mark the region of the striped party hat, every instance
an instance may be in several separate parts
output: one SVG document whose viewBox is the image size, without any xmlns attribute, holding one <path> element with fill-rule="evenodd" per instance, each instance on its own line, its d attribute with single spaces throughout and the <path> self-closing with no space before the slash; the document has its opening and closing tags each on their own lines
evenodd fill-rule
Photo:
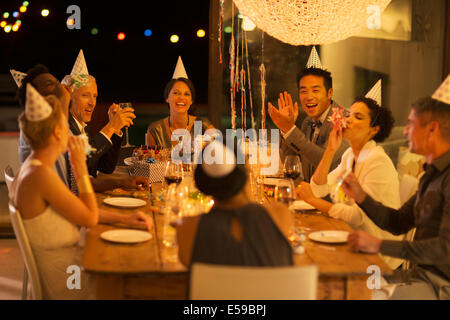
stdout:
<svg viewBox="0 0 450 320">
<path fill-rule="evenodd" d="M 314 68 L 323 69 L 319 56 L 315 48 L 315 46 L 313 46 L 306 66 L 308 68 Z"/>
<path fill-rule="evenodd" d="M 377 82 L 370 90 L 365 96 L 365 97 L 370 98 L 376 101 L 381 108 L 382 94 L 382 82 L 380 78 Z"/>
</svg>

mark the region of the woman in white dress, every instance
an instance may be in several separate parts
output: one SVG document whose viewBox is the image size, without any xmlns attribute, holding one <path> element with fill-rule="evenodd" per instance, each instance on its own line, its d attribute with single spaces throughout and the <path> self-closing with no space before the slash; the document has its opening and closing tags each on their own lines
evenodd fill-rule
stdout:
<svg viewBox="0 0 450 320">
<path fill-rule="evenodd" d="M 390 240 L 401 240 L 403 236 L 395 236 L 388 232 L 381 229 L 373 223 L 352 199 L 338 199 L 345 194 L 336 189 L 339 179 L 347 172 L 353 172 L 365 191 L 378 201 L 393 208 L 400 208 L 400 199 L 398 175 L 393 163 L 382 147 L 375 144 L 381 142 L 389 136 L 393 126 L 394 120 L 389 109 L 379 106 L 375 100 L 365 97 L 360 97 L 355 100 L 350 109 L 346 119 L 347 127 L 343 129 L 335 128 L 331 131 L 326 150 L 309 184 L 303 181 L 296 189 L 297 196 L 322 212 L 327 214 L 334 218 L 344 220 L 354 229 L 361 229 L 379 238 Z M 344 153 L 338 166 L 335 170 L 329 172 L 334 154 L 339 149 L 343 138 L 349 142 L 350 146 Z M 392 269 L 398 268 L 404 260 L 381 256 Z M 336 199 L 334 203 L 321 199 L 329 194 Z"/>
<path fill-rule="evenodd" d="M 25 111 L 19 118 L 20 127 L 32 149 L 30 156 L 25 161 L 11 187 L 10 198 L 13 204 L 21 213 L 25 229 L 29 239 L 37 263 L 43 290 L 43 299 L 88 299 L 93 298 L 93 280 L 86 274 L 81 272 L 79 286 L 76 280 L 69 279 L 72 275 L 73 266 L 78 266 L 81 270 L 82 249 L 79 244 L 80 238 L 78 226 L 92 227 L 98 223 L 98 210 L 96 198 L 89 177 L 86 162 L 85 144 L 82 140 L 74 136 L 69 136 L 68 120 L 62 111 L 60 101 L 54 96 L 42 97 L 29 85 L 27 96 L 27 103 Z M 79 197 L 75 196 L 67 187 L 53 169 L 54 164 L 60 154 L 65 152 L 69 148 L 69 157 L 75 173 L 79 191 Z M 75 289 L 68 289 L 69 285 L 74 283 Z"/>
</svg>

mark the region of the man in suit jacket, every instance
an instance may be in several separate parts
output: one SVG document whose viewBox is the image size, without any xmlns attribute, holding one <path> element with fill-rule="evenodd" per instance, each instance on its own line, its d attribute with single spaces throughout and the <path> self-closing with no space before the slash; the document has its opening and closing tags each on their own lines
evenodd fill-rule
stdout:
<svg viewBox="0 0 450 320">
<path fill-rule="evenodd" d="M 281 131 L 282 135 L 280 151 L 281 160 L 284 161 L 285 156 L 293 154 L 300 156 L 305 182 L 310 180 L 324 153 L 332 126 L 327 117 L 332 114 L 333 108 L 339 107 L 332 99 L 333 90 L 331 73 L 325 70 L 313 67 L 303 69 L 297 77 L 297 81 L 301 106 L 307 115 L 301 124 L 297 122 L 299 109 L 297 102 L 293 104 L 291 96 L 286 92 L 280 95 L 278 102 L 278 110 L 269 102 L 269 114 L 273 122 Z M 338 164 L 340 159 L 348 144 L 343 143 L 338 152 L 336 152 L 331 169 L 334 169 Z"/>
<path fill-rule="evenodd" d="M 78 88 L 74 86 L 71 97 L 71 101 L 69 113 L 69 126 L 71 131 L 75 136 L 85 132 L 88 135 L 91 146 L 97 150 L 89 156 L 87 162 L 90 176 L 96 177 L 99 171 L 105 173 L 113 173 L 118 160 L 120 149 L 123 137 L 122 130 L 123 127 L 132 125 L 135 117 L 133 108 L 129 108 L 121 109 L 117 104 L 113 104 L 108 110 L 109 122 L 97 134 L 91 136 L 87 126 L 91 119 L 97 100 L 98 91 L 96 82 L 94 77 L 89 76 L 89 80 L 83 85 Z"/>
</svg>

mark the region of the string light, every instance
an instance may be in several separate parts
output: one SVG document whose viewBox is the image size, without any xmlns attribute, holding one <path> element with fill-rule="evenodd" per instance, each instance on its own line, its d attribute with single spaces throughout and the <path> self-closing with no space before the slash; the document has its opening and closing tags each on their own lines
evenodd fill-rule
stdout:
<svg viewBox="0 0 450 320">
<path fill-rule="evenodd" d="M 67 26 L 70 26 L 75 24 L 75 20 L 73 19 L 67 19 Z"/>
<path fill-rule="evenodd" d="M 11 25 L 7 25 L 4 29 L 5 32 L 8 33 L 11 31 L 12 27 Z"/>
<path fill-rule="evenodd" d="M 5 21 L 1 21 L 0 23 L 0 27 L 3 28 L 7 25 L 7 22 Z"/>
<path fill-rule="evenodd" d="M 50 13 L 48 9 L 44 9 L 41 11 L 41 15 L 44 17 L 47 17 L 49 14 Z"/>
<path fill-rule="evenodd" d="M 170 37 L 170 41 L 173 43 L 177 43 L 179 40 L 179 36 L 177 35 L 173 35 Z"/>
<path fill-rule="evenodd" d="M 120 40 L 124 40 L 126 36 L 125 35 L 124 33 L 120 33 L 117 35 L 117 39 Z"/>
<path fill-rule="evenodd" d="M 25 13 L 27 11 L 27 7 L 25 6 L 21 6 L 19 10 L 21 13 Z"/>
<path fill-rule="evenodd" d="M 13 30 L 14 32 L 18 31 L 18 30 L 20 26 L 21 25 L 15 24 L 14 24 L 12 28 L 12 32 Z"/>
<path fill-rule="evenodd" d="M 26 7 L 30 4 L 29 3 L 28 1 L 24 1 L 22 4 L 22 6 Z"/>
<path fill-rule="evenodd" d="M 3 14 L 3 18 L 8 19 L 9 17 L 9 13 L 8 12 L 4 12 Z"/>
<path fill-rule="evenodd" d="M 203 29 L 199 29 L 197 32 L 197 37 L 201 38 L 206 36 L 204 35 L 206 34 L 204 30 Z"/>
<path fill-rule="evenodd" d="M 227 33 L 231 33 L 232 31 L 232 27 L 231 26 L 227 26 L 224 28 L 224 32 Z"/>
<path fill-rule="evenodd" d="M 336 42 L 352 36 L 358 32 L 365 24 L 370 15 L 367 11 L 368 5 L 374 5 L 380 8 L 380 12 L 383 12 L 391 0 L 314 0 L 302 1 L 282 0 L 272 1 L 250 0 L 233 0 L 241 13 L 248 17 L 255 23 L 257 27 L 273 37 L 279 40 L 292 45 L 302 45 L 323 44 Z"/>
<path fill-rule="evenodd" d="M 18 18 L 19 14 L 19 13 L 20 12 L 17 11 L 13 12 L 12 16 L 15 18 Z"/>
<path fill-rule="evenodd" d="M 99 32 L 100 31 L 96 28 L 92 28 L 91 30 L 91 34 L 93 35 L 97 35 Z"/>
<path fill-rule="evenodd" d="M 150 37 L 152 35 L 152 31 L 150 29 L 146 29 L 144 32 L 144 34 L 146 37 Z"/>
</svg>

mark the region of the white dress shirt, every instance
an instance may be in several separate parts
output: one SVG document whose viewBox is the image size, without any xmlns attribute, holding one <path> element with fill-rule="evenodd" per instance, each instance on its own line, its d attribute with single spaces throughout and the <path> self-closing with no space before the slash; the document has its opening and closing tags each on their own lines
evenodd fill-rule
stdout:
<svg viewBox="0 0 450 320">
<path fill-rule="evenodd" d="M 391 160 L 384 150 L 381 146 L 377 146 L 375 141 L 371 140 L 365 144 L 360 153 L 354 168 L 354 173 L 363 190 L 375 200 L 380 202 L 384 205 L 397 209 L 401 206 L 399 186 L 398 174 Z M 405 235 L 395 236 L 388 232 L 383 230 L 376 225 L 351 198 L 351 204 L 336 203 L 330 208 L 329 215 L 334 218 L 343 220 L 349 224 L 353 229 L 360 229 L 380 239 L 387 240 L 403 240 Z M 316 197 L 323 197 L 333 192 L 337 183 L 339 177 L 343 175 L 346 171 L 352 171 L 354 156 L 352 149 L 348 148 L 344 153 L 337 168 L 328 174 L 327 179 L 327 184 L 321 185 L 315 184 L 312 178 L 310 183 L 313 192 Z M 402 262 L 403 260 L 385 256 L 381 256 L 391 268 L 396 269 Z"/>
</svg>

